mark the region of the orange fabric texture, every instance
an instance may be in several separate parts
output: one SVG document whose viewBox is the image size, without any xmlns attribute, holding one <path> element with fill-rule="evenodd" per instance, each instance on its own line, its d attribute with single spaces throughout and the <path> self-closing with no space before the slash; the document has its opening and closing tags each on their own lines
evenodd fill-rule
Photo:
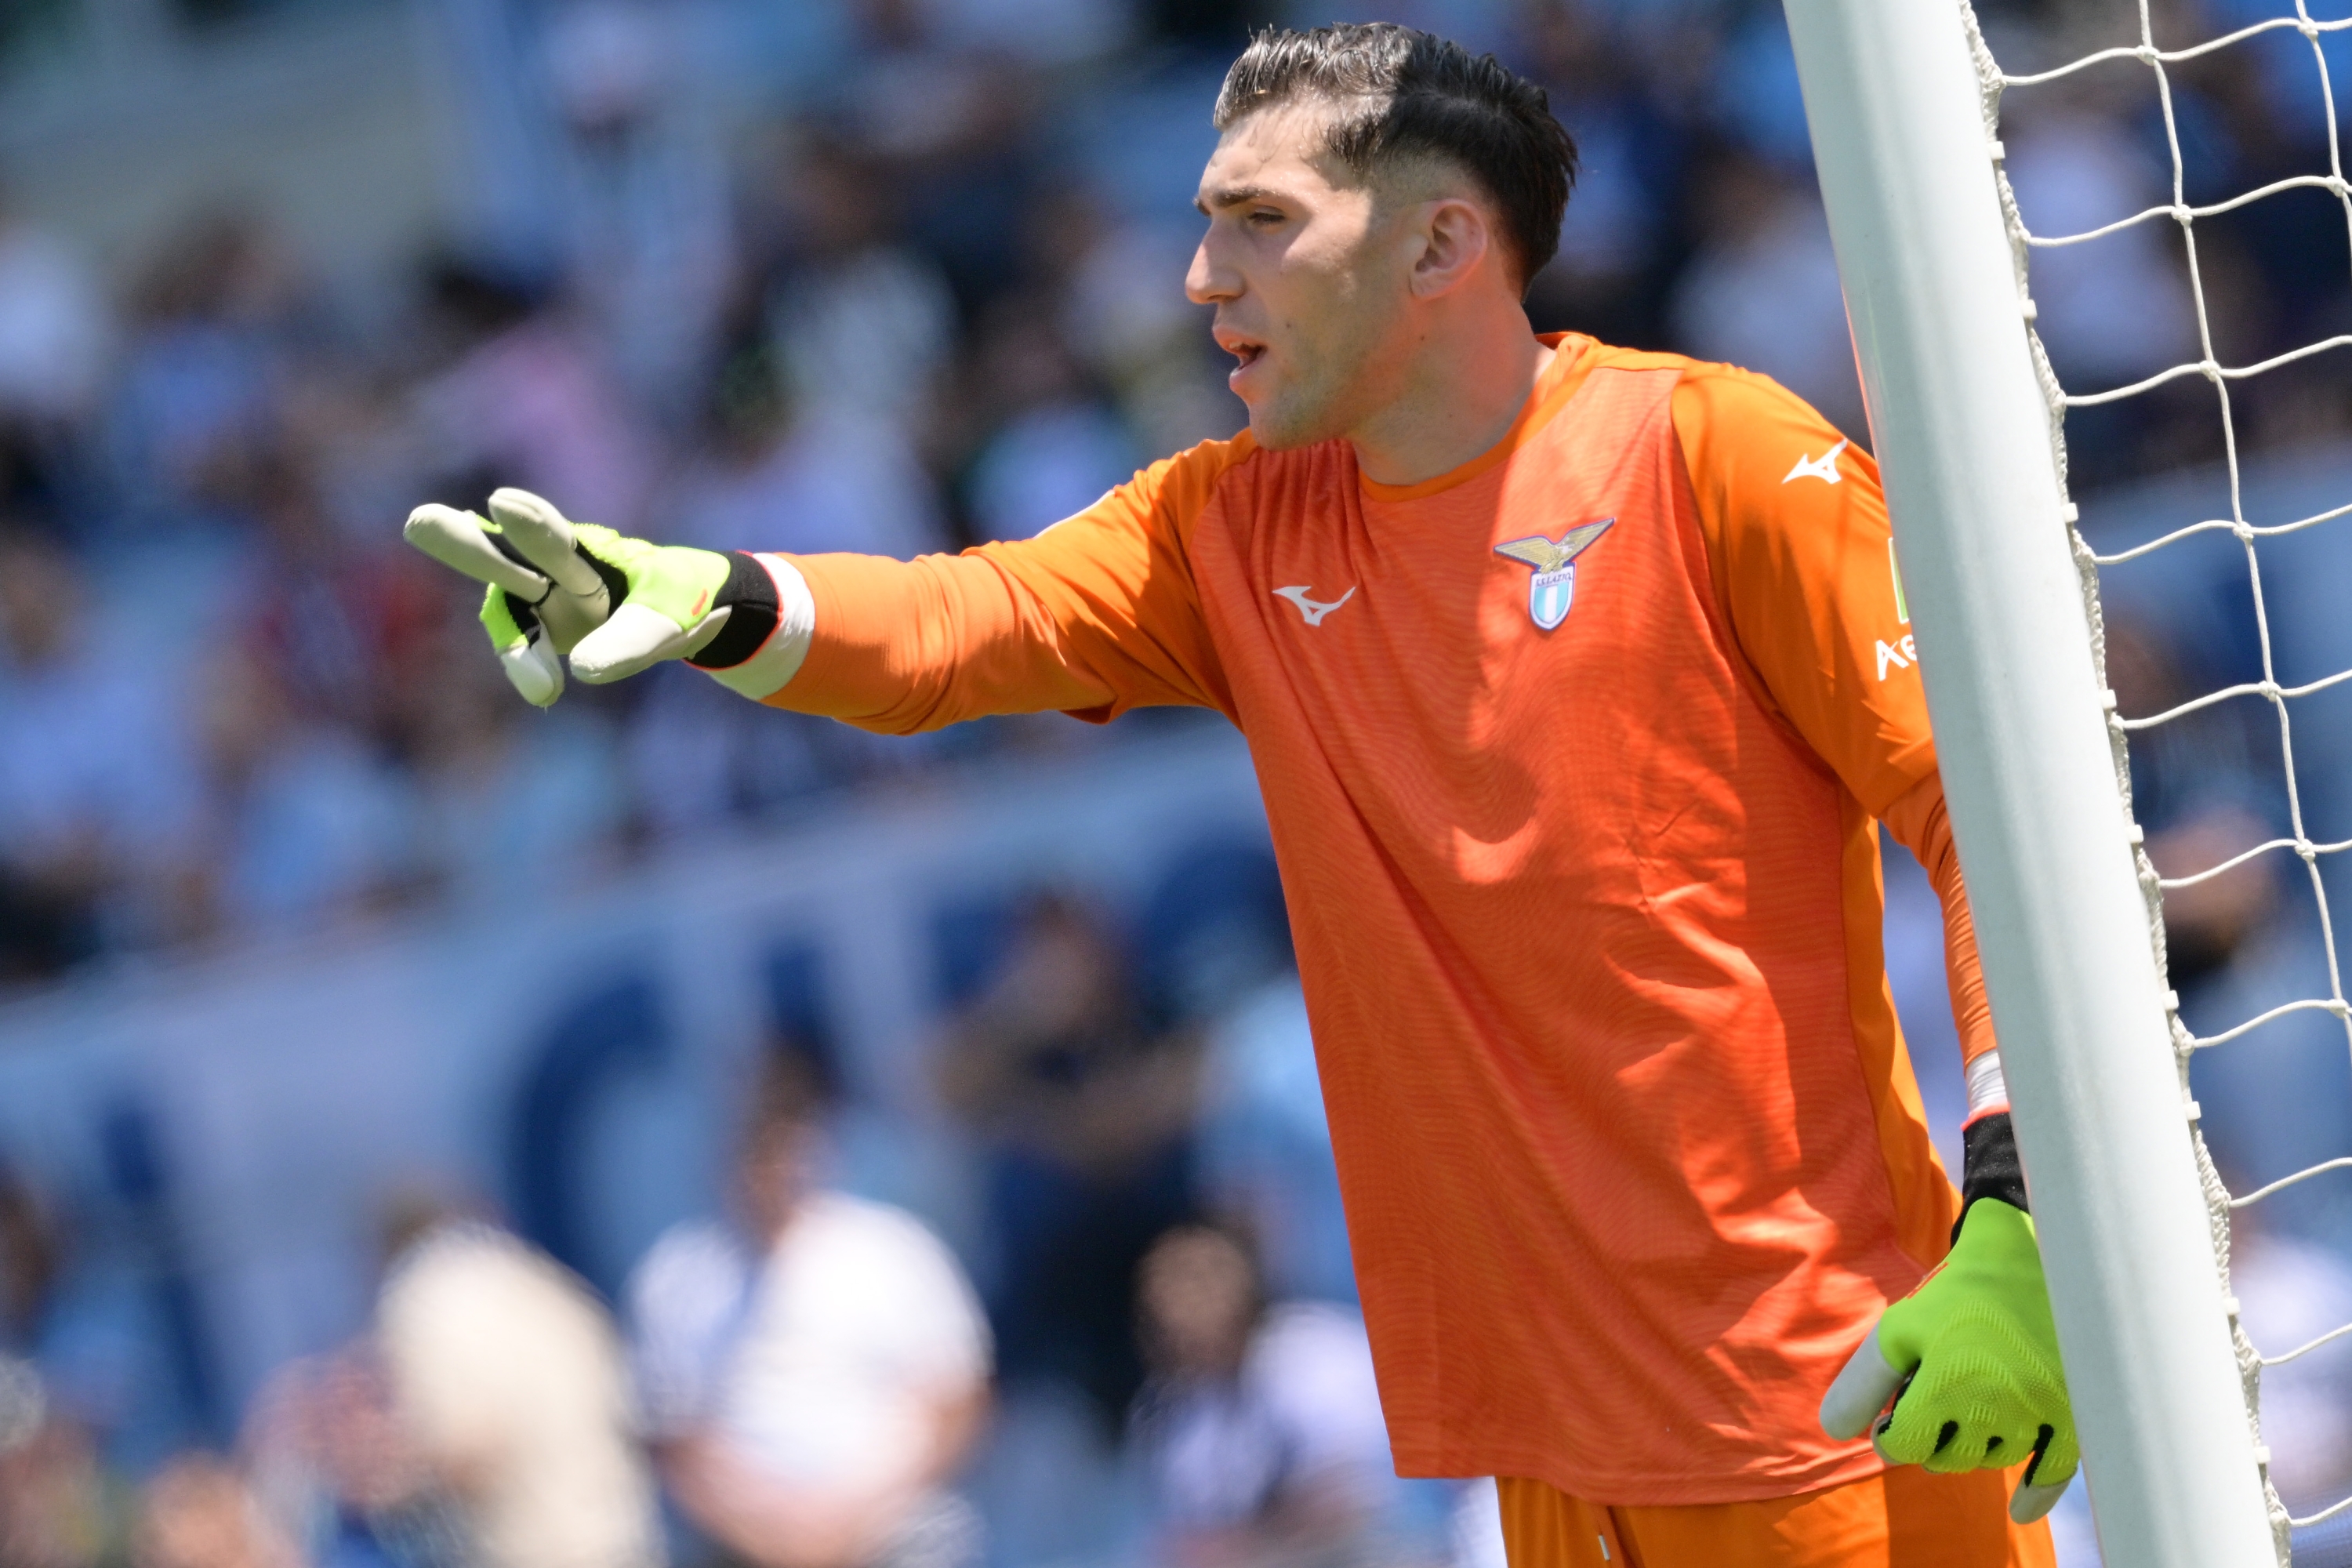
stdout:
<svg viewBox="0 0 2352 1568">
<path fill-rule="evenodd" d="M 1985 973 L 1976 962 L 1976 921 L 1969 911 L 1969 892 L 1959 878 L 1959 847 L 1952 843 L 1952 818 L 1944 812 L 1942 777 L 1930 773 L 1886 809 L 1886 831 L 1922 865 L 1943 907 L 1943 962 L 1952 994 L 1952 1022 L 1959 1026 L 1959 1058 L 1968 1064 L 1992 1048 L 1992 1003 L 1985 999 Z"/>
<path fill-rule="evenodd" d="M 2017 1472 L 1983 1471 L 1942 1478 L 1909 1466 L 1834 1488 L 1781 1499 L 1685 1507 L 1597 1506 L 1538 1482 L 1507 1479 L 1498 1481 L 1507 1555 L 1510 1568 L 2054 1568 L 2054 1553 L 2046 1521 L 2021 1527 L 2010 1522 L 2005 1506 Z"/>
<path fill-rule="evenodd" d="M 1936 777 L 1925 700 L 1903 626 L 1876 468 L 1800 401 L 1760 376 L 1569 338 L 1504 442 L 1448 476 L 1402 489 L 1365 481 L 1343 441 L 1273 453 L 1242 437 L 1171 458 L 1038 538 L 905 563 L 838 556 L 796 557 L 816 603 L 814 642 L 801 673 L 770 701 L 899 733 L 987 713 L 1058 708 L 1096 721 L 1151 702 L 1216 707 L 1248 734 L 1285 881 L 1392 1448 L 1404 1474 L 1536 1476 L 1570 1494 L 1623 1504 L 1697 1504 L 1784 1497 L 1879 1473 L 1868 1444 L 1829 1440 L 1815 1419 L 1822 1393 L 1873 1320 L 1942 1255 L 1958 1204 L 1930 1145 L 1883 972 L 1876 817 L 1903 814 Z M 1571 563 L 1559 542 L 1606 521 Z M 1932 858 L 1939 810 L 1916 824 Z"/>
<path fill-rule="evenodd" d="M 1945 920 L 1948 982 L 1964 1062 L 1969 1062 L 1996 1046 L 1972 922 L 1939 776 L 1930 775 L 1896 800 L 1884 816 L 1888 830 L 1920 863 L 1938 894 Z"/>
</svg>

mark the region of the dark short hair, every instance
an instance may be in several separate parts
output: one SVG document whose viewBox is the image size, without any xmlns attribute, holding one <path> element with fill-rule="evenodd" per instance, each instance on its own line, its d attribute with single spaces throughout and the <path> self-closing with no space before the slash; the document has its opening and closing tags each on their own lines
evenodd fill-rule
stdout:
<svg viewBox="0 0 2352 1568">
<path fill-rule="evenodd" d="M 1360 176 L 1369 176 L 1382 163 L 1417 157 L 1445 159 L 1474 178 L 1498 207 L 1505 237 L 1520 267 L 1523 285 L 1552 259 L 1579 158 L 1573 138 L 1551 113 L 1544 88 L 1507 69 L 1492 54 L 1475 56 L 1460 45 L 1396 23 L 1337 24 L 1305 31 L 1270 28 L 1257 35 L 1229 70 L 1216 103 L 1213 122 L 1221 132 L 1259 108 L 1305 97 L 1327 100 L 1336 110 L 1328 149 Z"/>
</svg>

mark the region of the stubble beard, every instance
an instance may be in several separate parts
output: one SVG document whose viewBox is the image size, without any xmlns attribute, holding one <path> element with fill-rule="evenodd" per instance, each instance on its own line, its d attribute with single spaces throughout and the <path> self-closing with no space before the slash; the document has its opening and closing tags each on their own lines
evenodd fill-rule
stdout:
<svg viewBox="0 0 2352 1568">
<path fill-rule="evenodd" d="M 1360 268 L 1354 268 L 1326 300 L 1328 320 L 1337 330 L 1294 349 L 1295 374 L 1259 407 L 1251 409 L 1251 431 L 1258 445 L 1274 450 L 1293 449 L 1348 437 L 1379 409 L 1389 368 L 1385 351 L 1396 324 L 1392 311 L 1364 298 Z"/>
<path fill-rule="evenodd" d="M 1250 428 L 1257 446 L 1272 450 L 1296 449 L 1346 437 L 1360 418 L 1365 368 L 1371 357 L 1367 342 L 1353 340 L 1318 351 L 1289 382 L 1250 410 Z"/>
<path fill-rule="evenodd" d="M 1277 395 L 1250 411 L 1250 430 L 1256 444 L 1265 449 L 1281 451 L 1311 446 L 1339 434 L 1328 417 L 1328 395 L 1318 396 L 1307 388 L 1299 388 Z"/>
</svg>

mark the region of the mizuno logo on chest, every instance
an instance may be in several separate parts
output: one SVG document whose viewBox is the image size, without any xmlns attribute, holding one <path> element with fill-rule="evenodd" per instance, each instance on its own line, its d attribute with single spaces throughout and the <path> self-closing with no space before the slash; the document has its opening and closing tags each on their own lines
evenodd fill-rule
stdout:
<svg viewBox="0 0 2352 1568">
<path fill-rule="evenodd" d="M 1358 589 L 1352 585 L 1336 600 L 1319 602 L 1310 597 L 1311 585 L 1279 586 L 1272 591 L 1278 596 L 1289 600 L 1298 608 L 1308 626 L 1319 626 L 1327 616 L 1346 604 Z"/>
</svg>

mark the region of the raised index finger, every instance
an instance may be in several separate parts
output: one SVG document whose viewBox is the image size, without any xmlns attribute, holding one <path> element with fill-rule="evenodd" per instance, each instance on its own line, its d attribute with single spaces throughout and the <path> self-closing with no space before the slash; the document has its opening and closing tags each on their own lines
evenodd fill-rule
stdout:
<svg viewBox="0 0 2352 1568">
<path fill-rule="evenodd" d="M 550 585 L 547 577 L 499 552 L 473 514 L 429 502 L 414 510 L 403 529 L 405 541 L 436 560 L 476 580 L 511 593 L 530 604 L 545 596 Z"/>
</svg>

